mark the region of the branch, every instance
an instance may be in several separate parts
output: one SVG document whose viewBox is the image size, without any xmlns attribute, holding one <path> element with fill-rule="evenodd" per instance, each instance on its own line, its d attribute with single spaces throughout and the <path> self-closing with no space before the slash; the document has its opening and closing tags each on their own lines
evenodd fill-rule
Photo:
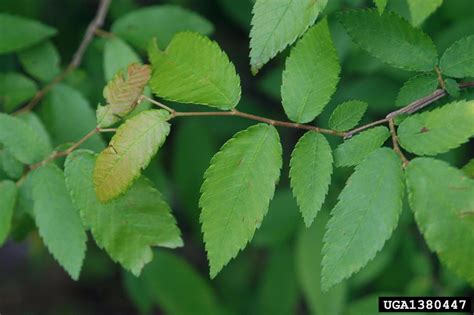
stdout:
<svg viewBox="0 0 474 315">
<path fill-rule="evenodd" d="M 90 23 L 78 48 L 74 54 L 72 59 L 68 66 L 48 84 L 38 91 L 27 105 L 14 114 L 31 111 L 48 92 L 57 84 L 62 81 L 74 70 L 79 66 L 87 48 L 96 34 L 96 30 L 100 28 L 104 23 L 105 18 L 111 2 L 111 0 L 100 0 L 96 15 Z"/>
<path fill-rule="evenodd" d="M 399 145 L 399 142 L 395 127 L 395 125 L 393 119 L 389 119 L 389 122 L 388 120 L 391 135 L 393 147 L 394 151 L 398 154 L 401 159 L 403 163 L 403 167 L 405 167 L 408 165 L 409 161 L 405 156 L 402 151 Z"/>
</svg>

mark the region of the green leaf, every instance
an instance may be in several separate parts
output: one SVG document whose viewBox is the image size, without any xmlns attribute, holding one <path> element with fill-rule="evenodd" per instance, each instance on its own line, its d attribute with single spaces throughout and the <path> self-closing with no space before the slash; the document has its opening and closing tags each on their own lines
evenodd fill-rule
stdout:
<svg viewBox="0 0 474 315">
<path fill-rule="evenodd" d="M 250 34 L 250 63 L 253 73 L 256 74 L 261 67 L 289 45 L 295 42 L 316 20 L 318 16 L 327 4 L 327 0 L 257 0 L 253 9 L 252 26 Z"/>
<path fill-rule="evenodd" d="M 169 5 L 163 5 L 159 6 L 151 6 L 130 12 L 113 23 L 112 28 L 112 32 L 130 43 L 136 47 L 145 50 L 146 50 L 151 39 L 156 38 L 159 48 L 164 49 L 169 43 L 174 35 L 183 31 L 192 31 L 207 35 L 213 32 L 213 25 L 201 16 L 193 12 L 177 6 Z"/>
<path fill-rule="evenodd" d="M 428 1 L 412 0 L 406 0 L 407 2 L 411 18 L 411 21 L 414 26 L 418 26 L 422 24 L 425 20 L 441 6 L 444 0 L 432 0 Z"/>
<path fill-rule="evenodd" d="M 290 166 L 290 176 L 293 193 L 296 198 L 306 226 L 309 227 L 319 211 L 325 199 L 331 180 L 333 159 L 331 148 L 323 135 L 308 131 L 297 143 L 291 157 Z"/>
<path fill-rule="evenodd" d="M 339 79 L 340 67 L 336 51 L 333 44 L 329 30 L 326 18 L 310 29 L 295 46 L 287 59 L 282 82 L 281 91 L 283 106 L 288 117 L 292 120 L 299 123 L 306 123 L 312 120 L 321 113 L 335 91 Z"/>
<path fill-rule="evenodd" d="M 76 151 L 68 157 L 65 168 L 66 182 L 75 206 L 80 212 L 84 225 L 91 230 L 93 236 L 99 246 L 105 249 L 112 259 L 134 274 L 139 275 L 143 267 L 152 260 L 153 256 L 151 246 L 161 246 L 173 248 L 182 246 L 182 242 L 179 229 L 169 207 L 157 190 L 152 187 L 150 182 L 143 177 L 136 181 L 128 192 L 122 196 L 106 204 L 102 204 L 96 197 L 93 184 L 93 173 L 96 157 L 92 152 L 84 151 Z"/>
<path fill-rule="evenodd" d="M 374 0 L 374 4 L 375 4 L 380 15 L 382 15 L 385 10 L 386 6 L 387 6 L 388 0 Z"/>
<path fill-rule="evenodd" d="M 384 244 L 390 237 L 397 224 L 402 209 L 403 187 L 403 178 L 402 165 L 400 160 L 393 150 L 386 148 L 382 148 L 375 151 L 356 167 L 355 171 L 348 180 L 338 199 L 339 200 L 332 212 L 324 238 L 322 269 L 322 289 L 326 290 L 359 270 L 375 257 L 376 253 L 381 250 Z"/>
<path fill-rule="evenodd" d="M 463 166 L 462 170 L 466 175 L 472 179 L 474 179 L 474 159 L 471 159 L 467 164 Z"/>
<path fill-rule="evenodd" d="M 4 145 L 13 156 L 21 162 L 25 164 L 33 164 L 40 161 L 49 154 L 48 153 L 47 148 L 43 146 L 43 144 L 38 134 L 25 122 L 19 118 L 0 113 L 0 143 Z"/>
<path fill-rule="evenodd" d="M 71 198 L 67 189 L 63 173 L 58 167 L 52 164 L 48 164 L 35 170 L 32 175 L 33 187 L 34 213 L 35 221 L 41 237 L 52 255 L 74 280 L 78 279 L 85 255 L 87 238 L 78 212 L 73 205 Z"/>
<path fill-rule="evenodd" d="M 337 147 L 335 151 L 334 150 L 335 163 L 337 167 L 348 166 L 353 166 L 358 164 L 368 156 L 372 152 L 381 146 L 390 136 L 390 132 L 386 127 L 378 126 L 362 132 L 352 138 L 345 141 Z"/>
<path fill-rule="evenodd" d="M 41 41 L 54 35 L 56 31 L 54 28 L 47 26 L 36 21 L 25 18 L 4 13 L 0 13 L 0 28 L 2 31 L 2 39 L 0 42 L 0 54 L 14 52 L 33 45 Z"/>
<path fill-rule="evenodd" d="M 410 116 L 401 123 L 398 129 L 398 134 L 401 146 L 408 151 L 418 155 L 434 155 L 446 152 L 461 145 L 469 140 L 474 134 L 474 101 L 459 101 L 450 103 L 434 110 Z"/>
<path fill-rule="evenodd" d="M 460 88 L 458 84 L 454 79 L 448 78 L 444 80 L 445 84 L 445 88 L 448 93 L 451 97 L 456 98 L 460 96 Z"/>
<path fill-rule="evenodd" d="M 3 169 L 8 176 L 12 179 L 18 179 L 23 175 L 24 169 L 24 165 L 19 161 L 7 150 L 2 150 L 4 151 L 0 151 L 0 162 L 3 167 Z"/>
<path fill-rule="evenodd" d="M 17 195 L 17 188 L 14 182 L 10 181 L 0 181 L 0 246 L 3 245 L 9 234 L 10 230 L 13 213 L 15 206 Z"/>
<path fill-rule="evenodd" d="M 39 115 L 50 133 L 54 147 L 66 143 L 75 142 L 96 127 L 96 121 L 94 113 L 87 99 L 79 92 L 75 89 L 65 84 L 58 84 L 47 94 L 41 106 Z M 96 151 L 103 149 L 105 145 L 100 135 L 94 135 L 82 145 L 82 147 Z"/>
<path fill-rule="evenodd" d="M 277 131 L 272 125 L 258 124 L 238 133 L 223 145 L 221 149 L 213 158 L 210 165 L 205 174 L 205 179 L 201 190 L 202 194 L 200 201 L 202 230 L 210 267 L 210 274 L 213 279 L 221 269 L 244 248 L 252 238 L 255 231 L 260 225 L 268 209 L 269 201 L 273 196 L 276 183 L 279 177 L 282 164 L 282 150 Z"/>
<path fill-rule="evenodd" d="M 345 131 L 349 130 L 357 125 L 360 121 L 364 115 L 368 106 L 367 102 L 355 100 L 351 100 L 338 105 L 331 115 L 329 121 L 329 128 L 339 131 Z"/>
<path fill-rule="evenodd" d="M 398 94 L 396 101 L 396 106 L 401 107 L 406 106 L 415 101 L 429 95 L 435 91 L 438 87 L 438 81 L 436 75 L 429 73 L 431 74 L 422 74 L 414 76 L 404 83 Z"/>
<path fill-rule="evenodd" d="M 322 211 L 313 225 L 308 228 L 301 228 L 296 241 L 295 250 L 295 256 L 298 281 L 302 291 L 306 303 L 311 311 L 311 314 L 322 314 L 341 315 L 344 308 L 346 298 L 347 286 L 345 282 L 339 284 L 333 287 L 324 293 L 321 288 L 321 266 L 323 242 L 323 236 L 325 231 L 325 227 L 329 219 L 329 215 L 326 211 Z"/>
<path fill-rule="evenodd" d="M 22 66 L 28 74 L 41 81 L 47 82 L 51 80 L 61 72 L 60 63 L 60 55 L 56 48 L 51 41 L 45 41 L 22 51 L 18 54 L 19 60 Z"/>
<path fill-rule="evenodd" d="M 440 68 L 443 74 L 449 76 L 457 78 L 472 77 L 474 76 L 474 58 L 472 52 L 474 49 L 474 35 L 473 35 L 462 38 L 450 46 L 444 53 L 440 60 Z"/>
<path fill-rule="evenodd" d="M 430 249 L 437 253 L 442 263 L 457 274 L 474 285 L 474 271 L 471 258 L 474 257 L 474 181 L 466 177 L 461 171 L 450 166 L 444 162 L 430 158 L 418 158 L 410 162 L 407 171 L 407 183 L 410 205 L 414 212 L 416 221 Z"/>
<path fill-rule="evenodd" d="M 414 28 L 405 20 L 393 12 L 388 12 L 380 16 L 375 10 L 353 10 L 343 12 L 339 16 L 341 22 L 353 40 L 362 48 L 372 55 L 384 62 L 392 66 L 406 70 L 423 71 L 429 71 L 433 70 L 437 63 L 437 51 L 432 41 L 422 30 Z"/>
<path fill-rule="evenodd" d="M 149 55 L 153 69 L 152 77 L 150 84 L 152 91 L 158 96 L 170 100 L 185 103 L 201 104 L 222 109 L 232 109 L 238 104 L 241 94 L 240 79 L 236 73 L 234 66 L 229 60 L 227 56 L 220 48 L 217 43 L 197 33 L 183 32 L 175 36 L 164 52 L 159 50 L 156 43 L 149 48 Z"/>
<path fill-rule="evenodd" d="M 113 37 L 106 40 L 104 47 L 104 73 L 106 81 L 110 81 L 121 71 L 126 72 L 129 65 L 133 63 L 141 63 L 141 59 L 133 49 L 126 43 L 118 37 Z"/>
<path fill-rule="evenodd" d="M 170 126 L 167 121 L 169 114 L 163 110 L 147 110 L 131 118 L 119 127 L 110 142 L 108 147 L 100 153 L 97 159 L 94 171 L 94 184 L 98 199 L 102 202 L 106 202 L 117 197 L 126 191 L 140 175 L 140 171 L 145 168 L 164 142 L 170 130 Z"/>
<path fill-rule="evenodd" d="M 16 116 L 22 120 L 33 129 L 34 133 L 38 136 L 38 141 L 45 152 L 52 152 L 52 146 L 50 137 L 43 123 L 34 112 L 25 112 L 19 114 Z"/>
<path fill-rule="evenodd" d="M 37 86 L 35 82 L 27 77 L 19 73 L 12 72 L 8 73 L 0 73 L 0 102 L 3 106 L 4 111 L 11 112 L 18 108 L 22 104 L 34 97 L 37 91 Z"/>
</svg>

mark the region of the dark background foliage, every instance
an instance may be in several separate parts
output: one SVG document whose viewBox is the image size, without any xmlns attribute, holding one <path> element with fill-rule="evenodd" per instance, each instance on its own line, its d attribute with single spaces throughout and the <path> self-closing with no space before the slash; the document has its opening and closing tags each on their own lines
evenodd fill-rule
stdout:
<svg viewBox="0 0 474 315">
<path fill-rule="evenodd" d="M 214 118 L 203 117 L 173 121 L 173 131 L 160 154 L 145 172 L 166 196 L 172 207 L 184 236 L 185 246 L 172 252 L 183 258 L 213 291 L 225 314 L 310 314 L 310 307 L 303 293 L 302 278 L 320 276 L 301 273 L 297 244 L 303 227 L 295 202 L 289 192 L 288 171 L 285 167 L 267 218 L 249 247 L 227 266 L 215 280 L 209 281 L 207 263 L 198 221 L 199 210 L 197 205 L 202 176 L 212 156 L 226 139 L 253 122 L 230 117 Z M 47 252 L 36 232 L 32 231 L 19 241 L 10 240 L 0 251 L 0 314 L 137 314 L 152 309 L 152 314 L 163 314 L 162 300 L 177 298 L 176 303 L 186 303 L 190 296 L 200 296 L 185 279 L 179 278 L 180 269 L 173 270 L 173 263 L 166 272 L 150 272 L 146 274 L 163 285 L 156 294 L 164 297 L 148 296 L 147 289 L 128 275 L 90 241 L 86 259 L 79 282 L 72 281 Z M 469 286 L 440 265 L 436 257 L 427 248 L 415 225 L 409 208 L 405 207 L 400 224 L 394 235 L 374 261 L 348 281 L 341 301 L 329 301 L 348 314 L 364 314 L 364 301 L 373 301 L 370 297 L 384 293 L 421 295 L 470 295 Z M 114 0 L 104 27 L 106 31 L 113 21 L 136 8 L 166 3 L 180 5 L 199 13 L 214 24 L 215 32 L 212 36 L 221 46 L 235 64 L 242 80 L 243 96 L 239 109 L 285 121 L 280 101 L 281 73 L 287 51 L 277 57 L 255 77 L 250 74 L 248 53 L 252 0 L 170 0 L 166 1 Z M 369 121 L 379 118 L 395 108 L 394 103 L 400 87 L 413 74 L 385 66 L 355 46 L 332 16 L 332 12 L 345 8 L 374 6 L 371 1 L 351 0 L 330 0 L 324 13 L 329 15 L 330 26 L 343 69 L 342 79 L 335 97 L 316 123 L 325 128 L 332 109 L 343 100 L 360 99 L 369 102 L 369 114 L 365 119 Z M 39 20 L 60 30 L 52 40 L 60 52 L 63 66 L 69 61 L 95 11 L 98 1 L 90 0 L 1 0 L 0 11 Z M 465 35 L 474 34 L 474 8 L 470 0 L 445 0 L 443 6 L 424 23 L 423 28 L 434 40 L 441 52 L 453 42 Z M 97 37 L 89 48 L 79 69 L 67 78 L 66 82 L 81 92 L 93 107 L 102 100 L 102 89 L 105 84 L 103 69 L 103 39 Z M 351 170 L 337 168 L 324 212 L 331 209 Z M 472 142 L 440 157 L 459 167 L 469 161 Z M 301 131 L 279 129 L 284 149 L 284 165 L 288 165 L 290 153 Z M 22 71 L 16 55 L 0 55 L 0 72 Z M 407 9 L 403 1 L 392 1 L 392 9 L 406 16 Z M 473 99 L 473 92 L 463 91 L 463 97 Z M 333 146 L 341 139 L 329 138 Z M 177 108 L 190 108 L 182 105 L 176 104 Z"/>
</svg>

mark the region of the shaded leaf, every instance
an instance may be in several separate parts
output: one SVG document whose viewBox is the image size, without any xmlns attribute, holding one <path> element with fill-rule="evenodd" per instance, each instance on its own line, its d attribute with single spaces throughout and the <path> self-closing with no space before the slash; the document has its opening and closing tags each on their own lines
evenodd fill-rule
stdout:
<svg viewBox="0 0 474 315">
<path fill-rule="evenodd" d="M 17 188 L 14 182 L 10 181 L 0 181 L 0 247 L 4 243 L 7 238 L 10 231 L 12 218 L 17 196 Z"/>
<path fill-rule="evenodd" d="M 463 166 L 462 170 L 466 175 L 472 179 L 474 179 L 474 159 L 471 159 L 467 164 Z"/>
<path fill-rule="evenodd" d="M 107 39 L 104 46 L 104 54 L 103 61 L 105 81 L 109 81 L 113 79 L 117 80 L 116 75 L 120 72 L 127 72 L 128 65 L 135 63 L 141 63 L 141 59 L 133 49 L 126 43 L 121 39 L 117 37 L 113 37 Z"/>
<path fill-rule="evenodd" d="M 474 57 L 472 53 L 474 49 L 474 35 L 473 35 L 462 38 L 450 46 L 444 53 L 440 60 L 440 68 L 443 74 L 449 76 L 457 78 L 472 77 L 474 76 Z"/>
<path fill-rule="evenodd" d="M 51 41 L 45 41 L 21 51 L 18 55 L 21 64 L 27 73 L 39 80 L 47 82 L 51 80 L 61 72 L 60 63 L 60 55 L 56 48 Z"/>
<path fill-rule="evenodd" d="M 400 90 L 397 97 L 396 102 L 396 106 L 401 107 L 406 106 L 415 101 L 431 94 L 437 89 L 438 85 L 438 81 L 436 75 L 432 74 L 421 74 L 413 77 L 406 81 Z"/>
<path fill-rule="evenodd" d="M 368 106 L 367 102 L 355 100 L 351 100 L 338 105 L 331 115 L 329 121 L 329 127 L 334 130 L 341 131 L 346 131 L 351 129 L 355 127 L 359 123 L 366 111 Z"/>
<path fill-rule="evenodd" d="M 35 82 L 27 77 L 19 73 L 12 72 L 8 73 L 0 73 L 0 105 L 1 103 L 5 112 L 11 112 L 18 108 L 21 105 L 32 98 L 33 98 L 37 91 L 37 86 Z"/>
</svg>

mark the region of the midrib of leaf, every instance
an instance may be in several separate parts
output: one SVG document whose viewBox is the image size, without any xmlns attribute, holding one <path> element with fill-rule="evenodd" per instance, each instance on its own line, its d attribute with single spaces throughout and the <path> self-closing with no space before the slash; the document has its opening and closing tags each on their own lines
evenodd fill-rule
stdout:
<svg viewBox="0 0 474 315">
<path fill-rule="evenodd" d="M 303 105 L 300 109 L 298 113 L 297 120 L 298 122 L 301 118 L 301 116 L 305 109 L 308 103 L 309 95 L 311 90 L 311 86 L 309 83 L 308 86 L 306 90 L 306 94 L 304 97 Z M 316 75 L 316 72 L 313 72 L 311 76 L 311 81 L 309 82 L 313 82 Z"/>
<path fill-rule="evenodd" d="M 314 153 L 312 160 L 311 158 L 311 167 L 314 173 L 317 169 L 317 165 L 316 160 L 314 157 L 317 155 L 319 140 L 315 146 Z M 316 181 L 311 181 L 310 185 L 310 189 L 309 190 L 305 190 L 304 192 L 308 192 L 313 190 L 314 185 Z M 303 196 L 302 194 L 301 199 L 303 199 L 304 195 Z"/>
<path fill-rule="evenodd" d="M 466 56 L 466 58 L 464 59 L 458 59 L 458 61 L 454 63 L 451 63 L 448 67 L 448 69 L 452 67 L 458 66 L 458 65 L 463 63 L 473 61 L 474 63 L 474 55 L 471 59 L 470 56 Z"/>
<path fill-rule="evenodd" d="M 231 218 L 235 210 L 237 203 L 237 201 L 241 199 L 241 193 L 244 186 L 243 182 L 244 183 L 248 183 L 248 175 L 245 175 L 246 179 L 241 181 L 238 192 L 234 198 L 234 202 L 232 206 L 229 214 L 227 217 L 226 223 L 223 231 L 227 231 L 230 222 L 230 218 Z M 251 159 L 247 164 L 246 167 L 244 175 L 245 174 L 250 174 L 249 169 L 250 171 L 250 166 L 254 164 L 257 155 L 261 149 L 265 141 L 270 130 L 268 127 L 267 129 L 256 149 Z"/>
</svg>

